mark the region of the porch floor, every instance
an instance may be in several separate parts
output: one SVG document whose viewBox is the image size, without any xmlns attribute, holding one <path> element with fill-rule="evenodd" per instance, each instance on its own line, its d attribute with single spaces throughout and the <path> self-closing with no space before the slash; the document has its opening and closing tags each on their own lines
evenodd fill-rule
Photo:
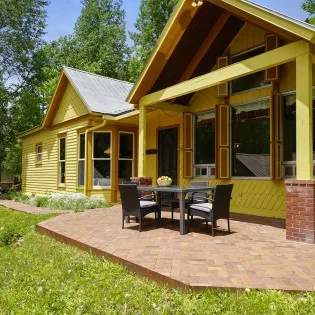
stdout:
<svg viewBox="0 0 315 315">
<path fill-rule="evenodd" d="M 243 288 L 274 289 L 294 291 L 315 291 L 315 245 L 294 242 L 285 240 L 285 230 L 281 223 L 277 225 L 274 220 L 264 220 L 259 218 L 239 215 L 233 215 L 231 222 L 231 235 L 222 230 L 227 227 L 225 219 L 219 222 L 222 231 L 216 233 L 215 237 L 211 237 L 210 230 L 206 231 L 203 221 L 195 219 L 191 232 L 182 236 L 179 233 L 178 213 L 173 224 L 170 220 L 170 212 L 162 211 L 162 228 L 156 228 L 154 217 L 149 216 L 144 219 L 142 232 L 138 233 L 138 224 L 134 222 L 125 225 L 125 229 L 121 229 L 121 208 L 119 204 L 111 208 L 99 210 L 88 210 L 83 213 L 70 213 L 50 219 L 37 225 L 36 230 L 55 238 L 61 241 L 78 247 L 122 264 L 135 272 L 172 285 L 184 287 Z"/>
</svg>

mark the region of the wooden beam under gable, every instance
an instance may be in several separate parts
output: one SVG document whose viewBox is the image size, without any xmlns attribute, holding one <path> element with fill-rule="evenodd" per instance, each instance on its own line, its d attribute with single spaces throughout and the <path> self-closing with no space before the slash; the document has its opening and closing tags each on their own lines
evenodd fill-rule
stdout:
<svg viewBox="0 0 315 315">
<path fill-rule="evenodd" d="M 131 103 L 141 95 L 145 94 L 150 91 L 155 82 L 156 79 L 160 74 L 173 52 L 188 26 L 198 11 L 198 8 L 193 8 L 190 1 L 181 0 L 178 4 L 173 14 L 166 25 L 159 40 L 156 45 L 154 50 L 149 59 L 142 73 L 134 86 L 127 99 Z"/>
<path fill-rule="evenodd" d="M 190 78 L 205 55 L 207 51 L 208 51 L 212 44 L 223 28 L 225 24 L 230 16 L 230 14 L 226 11 L 224 11 L 220 17 L 211 31 L 205 39 L 202 45 L 193 59 L 190 63 L 181 77 L 179 81 L 180 82 L 184 81 Z"/>
<path fill-rule="evenodd" d="M 238 78 L 276 66 L 295 60 L 295 58 L 309 51 L 309 44 L 304 41 L 298 41 L 259 55 L 242 61 L 223 68 L 192 79 L 147 95 L 140 99 L 140 106 L 149 106 L 181 96 L 201 90 Z"/>
</svg>

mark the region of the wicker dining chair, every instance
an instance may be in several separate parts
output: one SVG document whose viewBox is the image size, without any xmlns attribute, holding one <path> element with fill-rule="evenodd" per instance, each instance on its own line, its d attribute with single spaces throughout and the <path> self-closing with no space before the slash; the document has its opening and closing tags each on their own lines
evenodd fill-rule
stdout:
<svg viewBox="0 0 315 315">
<path fill-rule="evenodd" d="M 188 197 L 189 198 L 185 199 L 185 208 L 188 209 L 191 203 L 202 203 L 207 202 L 209 196 L 208 193 L 204 192 L 190 192 L 188 193 Z M 171 219 L 173 223 L 174 215 L 174 209 L 179 208 L 179 199 L 173 199 L 171 202 Z M 208 186 L 208 182 L 191 182 L 190 187 L 204 187 Z"/>
<path fill-rule="evenodd" d="M 188 209 L 188 216 L 198 216 L 204 218 L 208 228 L 208 223 L 210 220 L 212 231 L 212 236 L 214 236 L 214 228 L 216 228 L 216 221 L 219 219 L 227 219 L 228 227 L 228 231 L 230 234 L 230 203 L 233 186 L 233 184 L 218 184 L 215 188 L 213 195 L 211 199 L 212 203 L 206 202 L 207 203 L 191 204 Z M 188 232 L 189 230 L 190 221 L 188 218 Z"/>
<path fill-rule="evenodd" d="M 134 216 L 139 224 L 139 232 L 141 231 L 142 225 L 142 218 L 147 215 L 151 213 L 155 213 L 155 217 L 157 220 L 157 225 L 160 226 L 161 216 L 161 212 L 159 204 L 155 201 L 155 194 L 152 194 L 139 197 L 139 196 L 136 184 L 120 184 L 118 185 L 120 193 L 122 206 L 122 227 L 124 230 L 124 222 L 126 217 Z"/>
</svg>

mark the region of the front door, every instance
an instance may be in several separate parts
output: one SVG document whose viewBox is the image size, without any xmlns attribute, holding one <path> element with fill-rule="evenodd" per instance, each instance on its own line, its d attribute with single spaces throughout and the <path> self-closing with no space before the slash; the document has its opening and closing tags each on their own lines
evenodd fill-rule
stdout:
<svg viewBox="0 0 315 315">
<path fill-rule="evenodd" d="M 170 128 L 168 129 L 163 129 L 158 131 L 158 177 L 165 175 L 171 177 L 173 181 L 172 185 L 177 185 L 177 159 L 178 137 L 178 128 Z"/>
</svg>

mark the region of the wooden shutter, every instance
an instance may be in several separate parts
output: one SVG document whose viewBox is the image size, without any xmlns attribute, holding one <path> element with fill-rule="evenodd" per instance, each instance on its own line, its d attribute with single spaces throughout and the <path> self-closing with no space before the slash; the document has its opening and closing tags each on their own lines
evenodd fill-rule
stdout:
<svg viewBox="0 0 315 315">
<path fill-rule="evenodd" d="M 282 98 L 281 94 L 277 93 L 273 93 L 271 100 L 271 105 L 270 112 L 272 113 L 271 122 L 271 127 L 272 125 L 271 132 L 272 146 L 271 148 L 273 169 L 272 175 L 273 179 L 278 180 L 283 179 L 282 168 L 283 153 L 282 138 Z"/>
<path fill-rule="evenodd" d="M 265 37 L 265 50 L 266 52 L 277 48 L 278 46 L 278 37 L 275 35 L 271 34 L 267 34 Z M 277 66 L 278 67 L 273 67 L 265 70 L 265 80 L 268 81 L 277 81 L 279 77 L 279 67 Z"/>
<path fill-rule="evenodd" d="M 192 166 L 193 162 L 193 158 L 192 154 L 193 144 L 192 134 L 193 124 L 193 118 L 192 114 L 188 113 L 184 113 L 184 124 L 183 133 L 184 131 L 183 140 L 184 140 L 183 155 L 184 166 L 183 171 L 183 177 L 186 178 L 192 178 L 193 174 Z"/>
<path fill-rule="evenodd" d="M 218 87 L 218 96 L 221 97 L 225 97 L 229 95 L 228 90 L 228 82 L 224 82 L 226 83 L 219 84 Z M 218 57 L 217 60 L 217 69 L 220 69 L 224 67 L 228 66 L 228 57 L 224 56 L 225 57 Z"/>
<path fill-rule="evenodd" d="M 221 179 L 230 179 L 230 139 L 229 141 L 230 135 L 230 107 L 227 105 L 217 105 L 216 108 L 216 164 L 215 162 L 216 168 L 216 178 Z"/>
</svg>

